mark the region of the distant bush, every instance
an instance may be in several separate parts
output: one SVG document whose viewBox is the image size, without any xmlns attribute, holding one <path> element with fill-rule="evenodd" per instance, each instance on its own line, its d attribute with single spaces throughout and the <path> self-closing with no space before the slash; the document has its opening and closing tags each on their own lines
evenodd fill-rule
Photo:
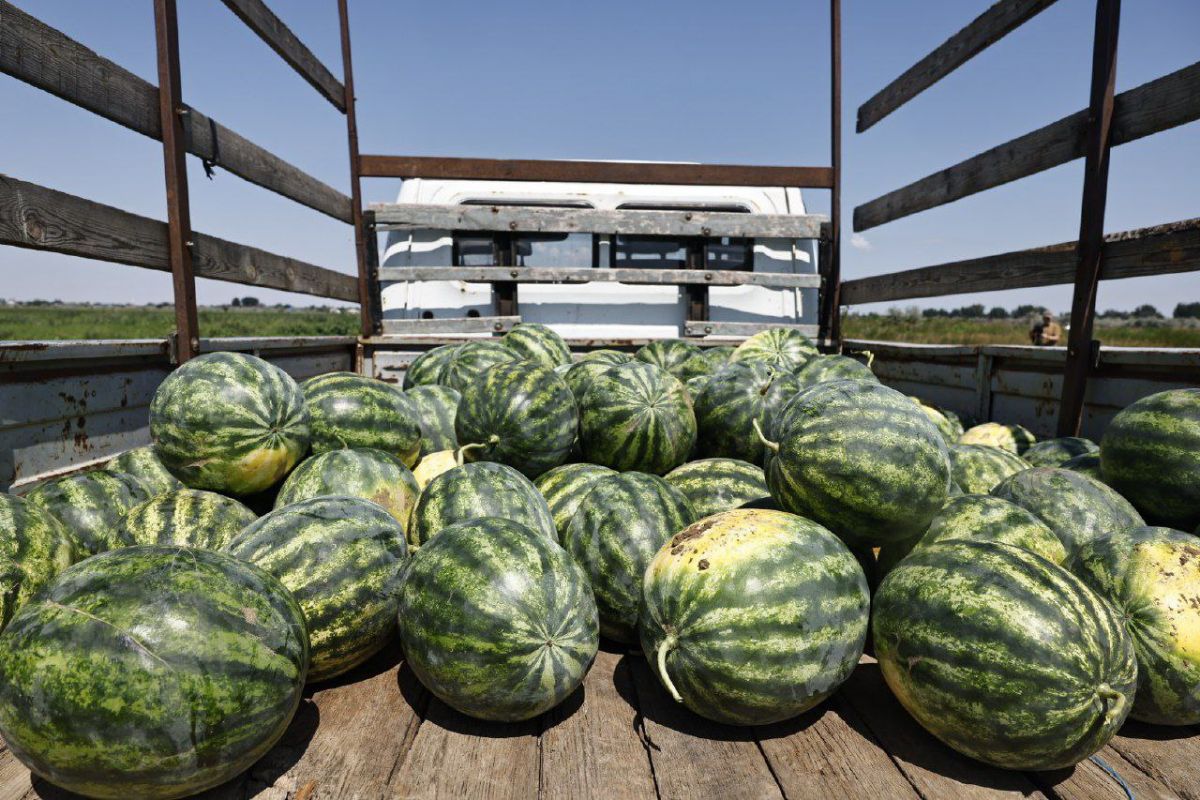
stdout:
<svg viewBox="0 0 1200 800">
<path fill-rule="evenodd" d="M 1176 319 L 1200 319 L 1200 302 L 1194 302 L 1190 303 L 1181 303 L 1177 304 L 1172 315 Z"/>
</svg>

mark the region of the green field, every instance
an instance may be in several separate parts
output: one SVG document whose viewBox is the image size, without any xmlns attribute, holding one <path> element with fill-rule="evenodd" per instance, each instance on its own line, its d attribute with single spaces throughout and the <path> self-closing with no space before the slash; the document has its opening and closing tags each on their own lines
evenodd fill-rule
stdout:
<svg viewBox="0 0 1200 800">
<path fill-rule="evenodd" d="M 852 315 L 843 316 L 842 330 L 844 338 L 941 344 L 1029 344 L 1028 332 L 1031 324 L 1027 321 L 964 319 L 938 317 L 913 319 L 902 315 Z M 1195 320 L 1146 321 L 1139 325 L 1129 321 L 1098 320 L 1094 335 L 1105 345 L 1113 346 L 1166 347 L 1200 347 L 1200 325 L 1192 324 Z"/>
<path fill-rule="evenodd" d="M 31 306 L 0 306 L 0 340 L 105 339 L 164 338 L 175 328 L 174 313 L 171 307 L 90 307 L 61 305 Z M 319 310 L 205 308 L 199 310 L 199 327 L 202 337 L 354 335 L 358 332 L 358 313 L 341 313 Z"/>
</svg>

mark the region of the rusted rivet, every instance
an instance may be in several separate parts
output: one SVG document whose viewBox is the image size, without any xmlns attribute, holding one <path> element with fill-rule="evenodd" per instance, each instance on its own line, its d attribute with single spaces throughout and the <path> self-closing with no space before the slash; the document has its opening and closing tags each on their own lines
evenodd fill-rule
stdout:
<svg viewBox="0 0 1200 800">
<path fill-rule="evenodd" d="M 510 273 L 509 273 L 511 277 L 516 278 L 517 278 L 519 273 L 515 270 L 511 270 Z"/>
</svg>

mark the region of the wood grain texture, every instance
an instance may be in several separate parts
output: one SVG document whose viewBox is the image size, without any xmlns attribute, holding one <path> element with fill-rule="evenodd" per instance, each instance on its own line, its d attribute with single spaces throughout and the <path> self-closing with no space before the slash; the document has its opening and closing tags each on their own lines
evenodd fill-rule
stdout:
<svg viewBox="0 0 1200 800">
<path fill-rule="evenodd" d="M 383 334 L 397 335 L 431 333 L 462 333 L 505 332 L 521 321 L 520 316 L 493 316 L 481 317 L 414 319 L 383 319 Z"/>
<path fill-rule="evenodd" d="M 1194 728 L 1177 728 L 1153 726 L 1131 721 L 1127 723 L 1112 741 L 1111 746 L 1127 761 L 1143 772 L 1165 785 L 1186 800 L 1200 800 L 1200 733 Z"/>
<path fill-rule="evenodd" d="M 810 337 L 817 336 L 818 326 L 809 324 L 795 324 L 779 322 L 732 322 L 710 321 L 687 321 L 684 326 L 684 334 L 688 336 L 704 336 L 708 335 L 729 336 L 749 336 L 764 330 L 779 328 L 794 329 Z"/>
<path fill-rule="evenodd" d="M 0 71 L 150 138 L 162 140 L 157 87 L 50 27 L 5 0 L 0 0 Z M 351 222 L 351 202 L 346 196 L 189 106 L 183 119 L 185 147 L 189 153 L 209 161 L 246 180 L 341 221 Z"/>
<path fill-rule="evenodd" d="M 712 270 L 683 270 L 610 268 L 498 267 L 392 267 L 379 269 L 379 280 L 386 282 L 459 281 L 474 282 L 512 281 L 518 283 L 572 283 L 613 282 L 640 285 L 691 285 L 736 286 L 748 285 L 772 288 L 815 288 L 821 285 L 821 276 L 812 274 L 773 273 Z"/>
<path fill-rule="evenodd" d="M 345 111 L 344 86 L 316 56 L 262 0 L 221 0 L 227 7 L 303 78 L 340 111 Z"/>
<path fill-rule="evenodd" d="M 1062 800 L 1128 800 L 1125 791 L 1116 780 L 1097 764 L 1090 760 L 1085 760 L 1071 769 L 1029 774 L 1030 778 L 1046 792 Z M 1110 746 L 1106 746 L 1096 755 L 1120 775 L 1133 792 L 1135 797 L 1141 800 L 1176 800 L 1179 796 L 1165 785 L 1144 773 L 1128 761 Z"/>
<path fill-rule="evenodd" d="M 167 224 L 0 174 L 0 243 L 170 272 Z M 193 233 L 192 259 L 195 276 L 355 302 L 358 284 L 352 276 L 201 233 Z"/>
</svg>

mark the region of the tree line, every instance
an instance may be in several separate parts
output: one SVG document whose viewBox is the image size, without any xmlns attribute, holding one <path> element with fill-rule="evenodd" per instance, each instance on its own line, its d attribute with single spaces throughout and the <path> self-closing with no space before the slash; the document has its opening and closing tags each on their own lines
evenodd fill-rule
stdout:
<svg viewBox="0 0 1200 800">
<path fill-rule="evenodd" d="M 982 304 L 974 304 L 952 309 L 930 308 L 922 310 L 921 315 L 925 318 L 954 318 L 1003 320 L 1012 319 L 1019 320 L 1039 317 L 1047 310 L 1041 306 L 1029 304 L 1017 306 L 1011 310 L 998 306 L 987 308 Z M 1098 318 L 1113 319 L 1165 319 L 1164 315 L 1152 304 L 1143 304 L 1130 311 L 1110 309 L 1097 313 Z M 1200 319 L 1200 302 L 1178 303 L 1171 316 L 1176 319 Z M 1069 312 L 1062 317 L 1069 319 Z"/>
</svg>

